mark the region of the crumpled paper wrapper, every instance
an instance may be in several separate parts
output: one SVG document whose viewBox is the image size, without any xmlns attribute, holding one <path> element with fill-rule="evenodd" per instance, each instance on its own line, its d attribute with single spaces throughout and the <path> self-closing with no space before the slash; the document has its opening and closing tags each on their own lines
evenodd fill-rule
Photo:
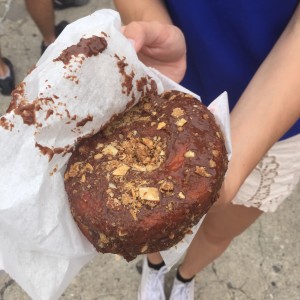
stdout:
<svg viewBox="0 0 300 300">
<path fill-rule="evenodd" d="M 114 116 L 134 104 L 145 93 L 153 88 L 153 80 L 156 84 L 158 92 L 168 89 L 174 89 L 189 92 L 156 71 L 146 67 L 139 61 L 131 44 L 120 32 L 121 22 L 117 12 L 110 10 L 100 10 L 69 25 L 54 43 L 48 48 L 35 67 L 14 92 L 13 99 L 8 112 L 0 118 L 0 200 L 0 269 L 4 269 L 33 299 L 46 300 L 57 299 L 80 269 L 97 254 L 94 248 L 79 231 L 70 213 L 67 197 L 64 188 L 63 174 L 74 145 L 81 138 L 94 134 Z M 101 37 L 107 41 L 107 48 L 97 54 L 99 49 L 87 57 L 77 52 L 66 62 L 58 59 L 63 50 L 79 43 L 81 38 L 86 41 L 94 36 Z M 182 256 L 193 236 L 189 235 L 186 239 L 171 249 L 162 253 L 169 268 Z M 213 107 L 215 115 L 221 115 L 220 124 L 226 134 L 229 127 L 228 108 L 225 93 Z"/>
</svg>

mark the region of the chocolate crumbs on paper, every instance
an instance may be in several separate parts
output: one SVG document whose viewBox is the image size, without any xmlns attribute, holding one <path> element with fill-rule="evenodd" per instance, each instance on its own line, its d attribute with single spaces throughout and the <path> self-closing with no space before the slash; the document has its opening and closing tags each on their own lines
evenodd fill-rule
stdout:
<svg viewBox="0 0 300 300">
<path fill-rule="evenodd" d="M 79 42 L 75 45 L 73 45 L 63 50 L 59 57 L 58 57 L 52 61 L 56 62 L 54 61 L 60 61 L 64 63 L 65 65 L 69 64 L 71 59 L 74 57 L 78 57 L 79 55 L 83 55 L 87 57 L 95 56 L 104 51 L 107 47 L 107 42 L 104 37 L 93 36 L 90 38 L 81 38 Z"/>
</svg>

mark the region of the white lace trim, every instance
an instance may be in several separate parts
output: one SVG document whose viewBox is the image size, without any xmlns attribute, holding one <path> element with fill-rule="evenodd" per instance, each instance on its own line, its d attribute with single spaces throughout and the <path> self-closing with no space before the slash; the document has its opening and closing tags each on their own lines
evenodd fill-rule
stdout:
<svg viewBox="0 0 300 300">
<path fill-rule="evenodd" d="M 265 212 L 274 212 L 277 208 L 292 192 L 298 183 L 300 176 L 300 134 L 289 139 L 281 141 L 275 144 L 263 158 L 248 177 L 235 198 L 232 202 L 235 204 L 243 205 L 249 207 L 255 207 Z"/>
</svg>

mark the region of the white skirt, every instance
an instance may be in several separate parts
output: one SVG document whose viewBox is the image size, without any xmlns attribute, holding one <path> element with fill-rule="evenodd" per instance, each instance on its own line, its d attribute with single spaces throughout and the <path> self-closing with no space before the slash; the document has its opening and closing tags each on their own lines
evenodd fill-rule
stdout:
<svg viewBox="0 0 300 300">
<path fill-rule="evenodd" d="M 285 140 L 277 142 L 267 153 L 248 177 L 231 203 L 247 206 L 245 207 L 255 207 L 265 212 L 274 212 L 277 208 L 293 191 L 300 179 L 300 134 L 297 135 Z"/>
</svg>

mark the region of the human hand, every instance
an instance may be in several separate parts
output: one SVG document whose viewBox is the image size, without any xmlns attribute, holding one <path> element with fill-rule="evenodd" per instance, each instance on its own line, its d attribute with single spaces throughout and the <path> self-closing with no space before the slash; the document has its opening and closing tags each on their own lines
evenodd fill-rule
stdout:
<svg viewBox="0 0 300 300">
<path fill-rule="evenodd" d="M 180 29 L 175 26 L 154 21 L 150 22 L 132 22 L 123 27 L 123 32 L 126 37 L 134 41 L 134 46 L 140 60 L 146 65 L 156 69 L 176 82 L 180 82 L 184 75 L 186 68 L 186 46 L 183 34 Z"/>
</svg>

